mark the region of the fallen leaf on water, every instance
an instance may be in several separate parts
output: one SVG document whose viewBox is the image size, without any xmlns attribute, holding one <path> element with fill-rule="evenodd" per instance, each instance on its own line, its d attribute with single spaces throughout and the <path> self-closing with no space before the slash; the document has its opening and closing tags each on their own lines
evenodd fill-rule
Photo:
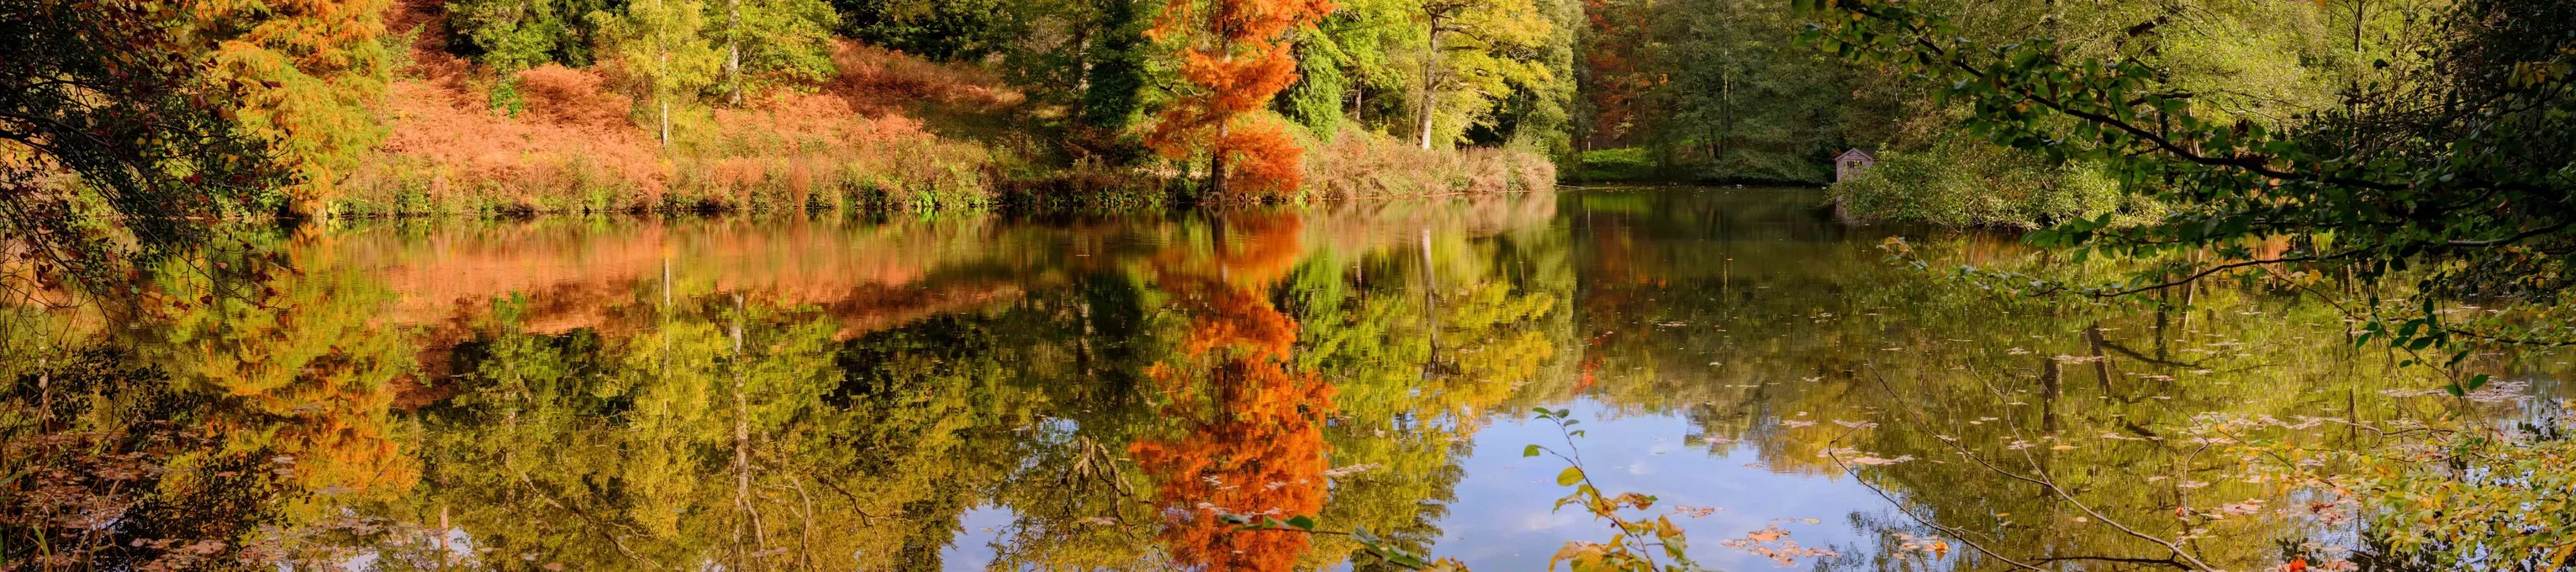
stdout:
<svg viewBox="0 0 2576 572">
<path fill-rule="evenodd" d="M 1673 511 L 1694 518 L 1703 518 L 1725 509 L 1721 507 L 1700 507 L 1685 505 L 1676 505 Z"/>
<path fill-rule="evenodd" d="M 1331 469 L 1322 471 L 1323 476 L 1330 477 L 1339 477 L 1380 467 L 1377 463 L 1354 465 Z"/>
</svg>

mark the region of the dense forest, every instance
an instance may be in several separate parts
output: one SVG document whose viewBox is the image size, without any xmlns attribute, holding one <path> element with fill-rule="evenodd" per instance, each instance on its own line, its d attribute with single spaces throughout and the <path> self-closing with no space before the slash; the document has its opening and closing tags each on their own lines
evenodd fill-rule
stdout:
<svg viewBox="0 0 2576 572">
<path fill-rule="evenodd" d="M 1974 127 L 1980 111 L 1930 75 L 1800 39 L 1814 23 L 1789 0 L 1202 1 L 920 0 L 658 2 L 490 0 L 314 3 L 310 5 L 71 4 L 18 0 L 9 7 L 23 30 L 11 79 L 26 112 L 11 131 L 22 158 L 11 179 L 31 182 L 55 172 L 99 173 L 44 135 L 88 123 L 146 144 L 91 160 L 184 154 L 149 135 L 179 131 L 266 150 L 256 194 L 234 208 L 245 214 L 350 215 L 465 212 L 984 206 L 1305 200 L 1541 189 L 1569 181 L 1837 184 L 1837 203 L 1852 217 L 2031 228 L 2110 212 L 2141 220 L 2166 207 L 2108 164 L 2013 150 Z M 2297 130 L 2426 93 L 2449 60 L 2448 4 L 2350 2 L 1910 3 L 1980 50 L 2045 37 L 2052 57 L 2137 64 L 2203 122 Z M 1830 159 L 1848 148 L 1877 152 L 1886 168 L 1856 181 L 1836 182 Z M 121 123 L 119 115 L 148 108 L 173 123 Z"/>
<path fill-rule="evenodd" d="M 51 149 L 67 125 L 118 122 L 121 110 L 81 96 L 94 90 L 187 122 L 112 125 L 150 144 L 154 133 L 177 131 L 265 147 L 260 196 L 241 197 L 243 214 L 350 215 L 446 212 L 787 209 L 815 206 L 931 208 L 1020 203 L 1224 202 L 1543 189 L 1555 184 L 1547 156 L 1567 147 L 1577 7 L 1548 1 L 1336 5 L 1326 2 L 999 2 L 758 0 L 717 2 L 331 1 L 282 6 L 109 3 L 113 10 L 32 0 L 8 6 L 25 45 L 12 46 L 12 85 L 30 106 L 10 138 L 82 172 L 71 149 Z M 40 177 L 51 166 L 28 164 L 13 177 Z M 121 85 L 149 75 L 152 86 Z"/>
<path fill-rule="evenodd" d="M 183 154 L 181 146 L 154 142 L 89 158 L 44 135 L 86 124 L 131 138 L 178 131 L 265 150 L 256 197 L 241 197 L 243 214 L 353 215 L 460 212 L 974 206 L 1302 200 L 1540 189 L 1570 181 L 1836 183 L 1829 160 L 1847 148 L 1878 152 L 1887 169 L 1838 186 L 1839 202 L 1853 217 L 2028 228 L 2111 212 L 2144 219 L 2164 205 L 2126 194 L 2139 184 L 2101 163 L 2008 150 L 1972 127 L 1977 110 L 1928 75 L 1800 41 L 1812 22 L 1787 0 L 1270 2 L 903 0 L 681 2 L 470 0 L 249 5 L 122 2 L 92 5 L 16 0 L 11 84 L 25 116 L 13 121 L 14 181 L 108 168 L 83 162 Z M 2136 63 L 2205 122 L 2295 129 L 2399 96 L 2423 97 L 2446 60 L 2445 4 L 2350 2 L 1912 3 L 1979 47 L 2044 37 L 2057 57 Z"/>
</svg>

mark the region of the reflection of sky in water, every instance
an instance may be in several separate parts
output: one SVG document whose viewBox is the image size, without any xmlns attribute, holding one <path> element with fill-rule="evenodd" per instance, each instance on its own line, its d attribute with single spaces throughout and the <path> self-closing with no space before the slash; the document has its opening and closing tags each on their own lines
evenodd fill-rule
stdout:
<svg viewBox="0 0 2576 572">
<path fill-rule="evenodd" d="M 987 505 L 968 509 L 959 519 L 960 533 L 952 544 L 943 550 L 943 569 L 951 571 L 983 571 L 994 559 L 996 552 L 993 542 L 1004 534 L 1017 516 L 1008 508 Z"/>
<path fill-rule="evenodd" d="M 1726 455 L 1710 455 L 1708 444 L 1689 442 L 1692 429 L 1685 419 L 1670 415 L 1605 416 L 1598 403 L 1585 399 L 1566 404 L 1587 434 L 1574 441 L 1604 493 L 1639 492 L 1660 498 L 1653 511 L 1643 516 L 1668 516 L 1688 531 L 1694 559 L 1715 570 L 1754 570 L 1776 568 L 1770 560 L 1719 544 L 1776 523 L 1800 545 L 1845 550 L 1868 539 L 1844 517 L 1856 512 L 1873 513 L 1874 521 L 1897 517 L 1869 490 L 1843 476 L 1784 474 L 1761 467 L 1751 447 L 1734 445 Z M 1450 515 L 1436 524 L 1444 532 L 1433 548 L 1433 556 L 1458 558 L 1479 572 L 1539 569 L 1567 540 L 1607 541 L 1613 528 L 1573 506 L 1559 512 L 1548 509 L 1571 488 L 1555 485 L 1554 477 L 1565 465 L 1552 456 L 1522 457 L 1522 447 L 1532 443 L 1561 448 L 1564 442 L 1555 424 L 1521 415 L 1496 415 L 1474 436 L 1472 453 L 1461 460 L 1467 476 L 1458 483 Z M 943 554 L 945 571 L 982 571 L 994 558 L 993 543 L 1016 518 L 1009 508 L 984 506 L 967 510 L 958 520 L 960 533 Z M 1714 507 L 1723 509 L 1699 518 L 1676 512 L 1675 507 Z"/>
<path fill-rule="evenodd" d="M 1884 502 L 1848 478 L 1775 473 L 1762 467 L 1748 446 L 1722 456 L 1711 456 L 1707 444 L 1686 442 L 1693 430 L 1683 418 L 1665 415 L 1640 415 L 1621 418 L 1603 417 L 1599 406 L 1588 399 L 1566 405 L 1587 435 L 1574 440 L 1594 478 L 1608 495 L 1634 491 L 1659 497 L 1653 514 L 1667 515 L 1688 531 L 1694 558 L 1715 569 L 1746 570 L 1774 568 L 1768 560 L 1719 545 L 1722 540 L 1764 528 L 1776 518 L 1801 546 L 1843 546 L 1864 538 L 1846 524 L 1849 513 L 1884 511 Z M 1478 570 L 1515 570 L 1539 567 L 1568 539 L 1609 540 L 1613 528 L 1575 507 L 1551 513 L 1552 500 L 1572 491 L 1554 484 L 1554 477 L 1565 465 L 1553 457 L 1522 458 L 1522 447 L 1532 443 L 1563 447 L 1556 425 L 1543 420 L 1500 417 L 1476 435 L 1474 453 L 1463 461 L 1469 475 L 1459 483 L 1452 515 L 1441 522 L 1440 555 L 1459 558 Z M 1672 511 L 1679 506 L 1723 508 L 1699 519 Z M 1823 524 L 1804 524 L 1803 518 L 1821 519 Z"/>
</svg>

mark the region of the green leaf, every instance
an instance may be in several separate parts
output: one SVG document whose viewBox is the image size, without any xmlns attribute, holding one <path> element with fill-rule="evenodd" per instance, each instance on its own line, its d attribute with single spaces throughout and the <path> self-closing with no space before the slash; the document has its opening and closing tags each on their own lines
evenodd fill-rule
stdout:
<svg viewBox="0 0 2576 572">
<path fill-rule="evenodd" d="M 1310 531 L 1314 530 L 1315 522 L 1311 517 L 1303 515 L 1298 515 L 1290 518 L 1284 523 L 1288 526 L 1302 530 Z"/>
<path fill-rule="evenodd" d="M 1409 569 L 1418 570 L 1430 567 L 1430 563 L 1420 556 L 1404 552 L 1389 549 L 1380 556 L 1392 564 Z"/>
<path fill-rule="evenodd" d="M 1540 455 L 1542 450 L 1540 446 L 1533 444 L 1526 445 L 1522 453 L 1524 457 L 1534 457 Z"/>
<path fill-rule="evenodd" d="M 1584 474 L 1580 467 L 1567 467 L 1557 475 L 1556 482 L 1561 486 L 1570 486 L 1582 481 L 1584 477 Z"/>
</svg>

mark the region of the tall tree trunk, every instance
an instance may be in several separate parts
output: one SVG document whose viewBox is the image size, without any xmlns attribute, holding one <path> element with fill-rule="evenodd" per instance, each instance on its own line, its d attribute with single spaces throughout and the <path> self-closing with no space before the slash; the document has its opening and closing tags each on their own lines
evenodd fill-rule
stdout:
<svg viewBox="0 0 2576 572">
<path fill-rule="evenodd" d="M 667 147 L 670 140 L 670 123 L 669 94 L 663 93 L 659 84 L 667 80 L 669 69 L 668 63 L 669 57 L 669 47 L 665 44 L 660 51 L 657 58 L 658 71 L 663 76 L 654 79 L 655 85 L 655 97 L 659 100 L 660 110 L 660 142 L 663 147 Z"/>
<path fill-rule="evenodd" d="M 1353 95 L 1352 112 L 1352 123 L 1357 124 L 1361 130 L 1366 130 L 1364 111 L 1365 111 L 1365 85 L 1358 85 L 1352 91 Z"/>
<path fill-rule="evenodd" d="M 2359 78 L 2353 80 L 2347 96 L 2347 111 L 2346 122 L 2351 126 L 2347 128 L 2348 151 L 2357 157 L 2360 153 L 2361 141 L 2359 130 L 2358 107 L 2361 97 Z M 2362 44 L 2363 22 L 2366 6 L 2366 0 L 2354 0 L 2353 6 L 2351 38 L 2354 54 L 2357 58 L 2361 56 Z"/>
<path fill-rule="evenodd" d="M 1427 150 L 1433 148 L 1433 140 L 1434 114 L 1436 102 L 1437 73 L 1441 34 L 1440 24 L 1441 16 L 1434 15 L 1430 20 L 1428 48 L 1424 58 L 1423 91 L 1418 124 L 1419 144 L 1421 148 Z"/>
<path fill-rule="evenodd" d="M 1096 24 L 1074 26 L 1075 34 L 1070 43 L 1074 58 L 1073 65 L 1075 86 L 1073 91 L 1078 94 L 1088 92 L 1090 88 L 1091 61 L 1093 50 L 1091 35 Z M 1089 98 L 1076 97 L 1074 116 L 1081 117 L 1087 113 Z"/>
<path fill-rule="evenodd" d="M 741 77 L 741 53 L 740 49 L 741 25 L 741 0 L 727 0 L 728 19 L 725 32 L 727 45 L 727 60 L 725 68 L 727 78 L 730 104 L 739 107 L 743 101 L 743 87 Z"/>
<path fill-rule="evenodd" d="M 1735 130 L 1735 120 L 1736 110 L 1732 97 L 1734 73 L 1731 49 L 1722 51 L 1722 57 L 1726 60 L 1725 66 L 1721 68 L 1721 98 L 1722 114 L 1720 132 L 1714 143 L 1713 160 L 1721 159 L 1728 148 L 1728 142 Z"/>
<path fill-rule="evenodd" d="M 1209 182 L 1207 191 L 1203 196 L 1211 200 L 1222 200 L 1224 196 L 1226 183 L 1226 156 L 1229 152 L 1221 142 L 1216 146 L 1210 163 Z M 1217 129 L 1217 138 L 1220 142 L 1224 139 L 1227 130 L 1225 125 L 1220 124 Z"/>
<path fill-rule="evenodd" d="M 1229 150 L 1225 142 L 1233 115 L 1228 115 L 1218 119 L 1215 130 L 1215 142 L 1210 164 L 1208 191 L 1203 196 L 1210 200 L 1224 200 L 1226 181 L 1226 161 Z M 1220 39 L 1220 54 L 1232 54 L 1232 37 Z"/>
</svg>

